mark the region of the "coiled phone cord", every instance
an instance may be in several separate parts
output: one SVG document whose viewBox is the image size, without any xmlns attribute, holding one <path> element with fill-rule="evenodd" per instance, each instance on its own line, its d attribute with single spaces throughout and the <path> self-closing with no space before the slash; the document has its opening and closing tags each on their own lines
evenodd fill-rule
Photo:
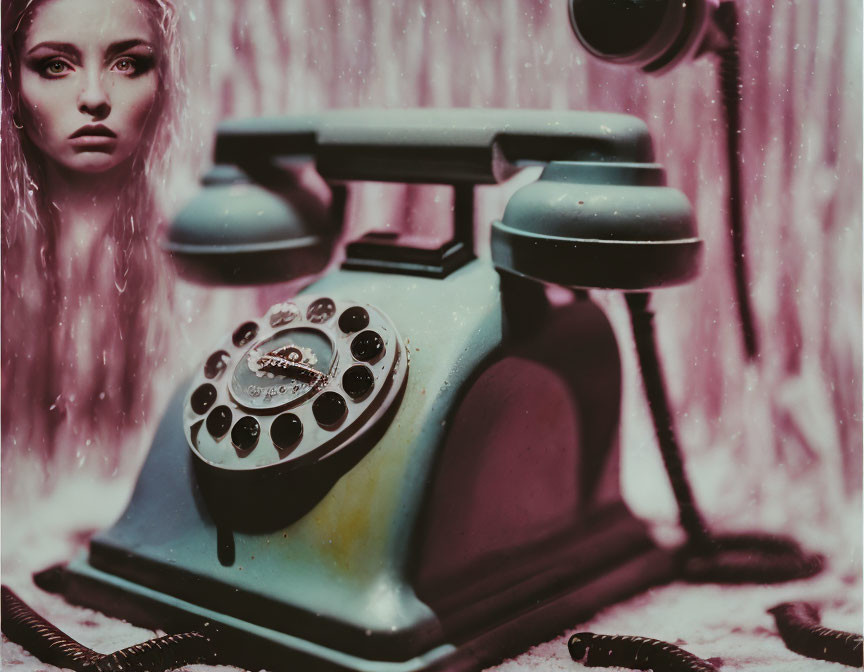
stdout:
<svg viewBox="0 0 864 672">
<path fill-rule="evenodd" d="M 2 586 L 0 593 L 2 608 L 0 615 L 2 630 L 9 640 L 19 644 L 45 663 L 82 672 L 127 672 L 135 670 L 150 672 L 164 672 L 182 667 L 189 664 L 204 663 L 215 664 L 217 654 L 210 637 L 200 632 L 190 632 L 156 638 L 118 651 L 112 654 L 101 654 L 84 646 L 37 614 L 8 587 Z"/>
<path fill-rule="evenodd" d="M 862 635 L 830 629 L 821 625 L 819 610 L 814 604 L 803 602 L 779 604 L 768 611 L 775 617 L 778 630 L 784 642 L 789 649 L 805 656 L 843 664 L 855 667 L 864 667 L 864 655 L 862 651 Z"/>
<path fill-rule="evenodd" d="M 568 643 L 568 649 L 572 658 L 588 667 L 622 667 L 639 670 L 644 669 L 667 672 L 716 672 L 716 667 L 710 662 L 702 659 L 674 645 L 658 640 L 642 637 L 600 635 L 588 632 L 573 634 Z"/>
<path fill-rule="evenodd" d="M 683 461 L 675 430 L 657 349 L 649 293 L 627 293 L 626 297 L 646 395 L 660 450 L 679 510 L 679 520 L 688 538 L 683 557 L 685 579 L 698 582 L 733 583 L 778 583 L 813 576 L 823 568 L 824 557 L 806 552 L 793 539 L 765 534 L 747 534 L 715 535 L 711 533 L 698 508 L 683 465 Z"/>
<path fill-rule="evenodd" d="M 684 577 L 690 581 L 734 584 L 747 583 L 775 583 L 810 577 L 822 570 L 824 560 L 821 555 L 806 552 L 793 539 L 765 534 L 715 535 L 711 533 L 698 507 L 685 471 L 658 353 L 649 293 L 626 293 L 626 298 L 646 395 L 661 454 L 679 510 L 679 521 L 688 539 L 681 558 Z M 711 672 L 717 669 L 713 664 L 669 643 L 642 637 L 600 635 L 584 632 L 573 635 L 568 644 L 571 657 L 589 667 L 619 666 L 637 670 L 660 669 L 670 672 Z M 799 628 L 786 628 L 787 634 L 798 642 L 794 646 L 781 634 L 791 650 L 807 655 L 816 648 L 806 643 L 812 635 Z M 848 638 L 839 637 L 831 640 L 849 656 L 861 655 L 850 648 Z"/>
</svg>

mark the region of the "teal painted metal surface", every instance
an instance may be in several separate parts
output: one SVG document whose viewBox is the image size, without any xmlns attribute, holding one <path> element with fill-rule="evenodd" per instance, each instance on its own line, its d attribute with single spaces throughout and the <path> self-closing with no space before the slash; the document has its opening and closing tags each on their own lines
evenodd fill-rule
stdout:
<svg viewBox="0 0 864 672">
<path fill-rule="evenodd" d="M 68 564 L 68 571 L 77 577 L 81 589 L 110 591 L 113 599 L 140 603 L 149 609 L 161 610 L 163 617 L 175 613 L 181 613 L 191 616 L 190 624 L 205 623 L 212 624 L 223 630 L 232 630 L 246 637 L 245 645 L 276 649 L 284 652 L 283 657 L 285 663 L 293 669 L 297 669 L 296 665 L 304 665 L 304 669 L 319 669 L 350 670 L 354 672 L 417 672 L 435 667 L 453 658 L 457 648 L 450 644 L 444 644 L 408 660 L 396 662 L 362 658 L 294 636 L 226 615 L 145 587 L 141 585 L 95 569 L 82 556 Z"/>
<path fill-rule="evenodd" d="M 501 221 L 492 224 L 491 246 L 493 263 L 500 269 L 545 282 L 573 287 L 630 290 L 643 290 L 683 283 L 698 273 L 702 244 L 698 237 L 689 201 L 681 191 L 665 186 L 665 171 L 657 164 L 588 163 L 554 161 L 546 167 L 540 179 L 521 188 L 510 198 Z"/>
<path fill-rule="evenodd" d="M 383 309 L 397 325 L 410 355 L 409 386 L 395 419 L 381 441 L 360 464 L 342 479 L 341 488 L 320 512 L 321 518 L 305 523 L 312 538 L 326 537 L 327 555 L 355 576 L 381 576 L 382 568 L 404 580 L 412 530 L 427 483 L 430 463 L 447 433 L 447 423 L 464 386 L 476 368 L 502 341 L 503 318 L 500 299 L 499 277 L 489 265 L 478 260 L 443 280 L 340 271 L 309 287 L 306 291 L 371 302 Z M 342 521 L 347 502 L 358 515 L 357 521 Z M 337 549 L 332 549 L 331 532 L 341 539 Z M 380 530 L 381 519 L 389 522 Z"/>
<path fill-rule="evenodd" d="M 443 280 L 342 271 L 332 274 L 306 291 L 359 302 L 372 301 L 392 318 L 410 350 L 409 383 L 398 412 L 381 440 L 357 466 L 344 475 L 312 511 L 288 528 L 269 534 L 233 533 L 237 562 L 227 567 L 217 562 L 217 530 L 194 495 L 196 487 L 182 434 L 178 435 L 179 418 L 168 419 L 157 437 L 126 514 L 115 527 L 95 537 L 92 560 L 96 565 L 122 563 L 121 555 L 130 550 L 146 562 L 162 566 L 165 571 L 195 577 L 188 590 L 206 600 L 231 602 L 229 592 L 236 589 L 260 598 L 265 611 L 274 603 L 290 606 L 285 613 L 305 612 L 306 625 L 319 618 L 321 631 L 340 622 L 347 638 L 393 641 L 405 636 L 413 642 L 441 640 L 440 624 L 430 609 L 416 598 L 408 582 L 407 565 L 414 525 L 427 483 L 430 463 L 447 430 L 447 421 L 462 387 L 476 366 L 502 341 L 502 319 L 497 274 L 486 264 L 477 261 Z M 255 622 L 254 609 L 246 617 Z"/>
<path fill-rule="evenodd" d="M 428 603 L 417 596 L 416 553 L 423 544 L 422 512 L 436 473 L 434 466 L 448 439 L 449 424 L 466 391 L 502 345 L 506 332 L 499 275 L 486 262 L 476 261 L 442 280 L 346 271 L 334 273 L 306 290 L 313 295 L 373 304 L 394 320 L 411 355 L 407 387 L 398 411 L 378 444 L 338 481 L 310 512 L 290 526 L 267 533 L 227 532 L 233 542 L 234 562 L 222 564 L 217 551 L 227 533 L 216 526 L 201 498 L 179 411 L 187 390 L 180 390 L 156 437 L 127 511 L 115 526 L 93 538 L 89 559 L 71 564 L 69 599 L 138 619 L 134 604 L 142 600 L 150 614 L 165 614 L 159 627 L 190 628 L 201 618 L 227 628 L 242 650 L 262 648 L 272 669 L 282 669 L 280 650 L 307 657 L 327 669 L 371 670 L 472 669 L 528 644 L 613 600 L 672 575 L 673 559 L 652 546 L 644 527 L 617 500 L 616 460 L 599 463 L 606 494 L 590 495 L 601 507 L 595 520 L 575 509 L 567 535 L 544 549 L 522 569 L 492 563 L 484 573 L 494 589 L 479 602 L 465 586 L 472 573 L 455 575 Z M 452 591 L 445 619 L 432 605 Z M 612 423 L 617 419 L 617 385 L 596 394 L 615 396 Z M 598 448 L 614 455 L 614 437 L 605 437 Z M 602 329 L 591 338 L 609 339 Z"/>
<path fill-rule="evenodd" d="M 544 163 L 553 160 L 633 162 L 652 162 L 653 150 L 647 127 L 640 119 L 628 115 L 564 110 L 424 109 L 359 109 L 331 110 L 312 116 L 270 117 L 223 122 L 217 133 L 215 162 L 243 165 L 288 156 L 314 158 L 318 172 L 326 179 L 341 179 L 452 184 L 502 182 L 524 165 Z"/>
</svg>

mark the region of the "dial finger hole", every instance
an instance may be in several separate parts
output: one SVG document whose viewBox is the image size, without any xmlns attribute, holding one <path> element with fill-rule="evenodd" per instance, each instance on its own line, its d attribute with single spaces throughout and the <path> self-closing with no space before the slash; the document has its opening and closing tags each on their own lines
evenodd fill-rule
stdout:
<svg viewBox="0 0 864 672">
<path fill-rule="evenodd" d="M 239 326 L 232 335 L 232 341 L 236 347 L 243 347 L 253 340 L 258 332 L 258 325 L 254 322 L 250 321 Z"/>
<path fill-rule="evenodd" d="M 385 347 L 383 338 L 376 332 L 371 330 L 367 330 L 362 332 L 355 337 L 351 344 L 351 350 L 352 354 L 357 360 L 367 362 L 373 362 L 378 360 L 383 355 Z"/>
<path fill-rule="evenodd" d="M 330 298 L 319 298 L 309 305 L 306 316 L 311 323 L 322 324 L 330 319 L 335 314 L 335 303 Z"/>
<path fill-rule="evenodd" d="M 206 422 L 206 426 L 208 431 L 214 438 L 219 439 L 225 436 L 231 426 L 232 418 L 232 413 L 230 408 L 225 405 L 220 405 L 213 409 L 208 416 Z"/>
<path fill-rule="evenodd" d="M 193 393 L 190 400 L 190 405 L 193 411 L 199 415 L 203 415 L 213 404 L 217 397 L 217 390 L 211 383 L 205 383 L 198 387 Z"/>
<path fill-rule="evenodd" d="M 284 303 L 272 306 L 269 320 L 271 327 L 276 327 L 293 322 L 299 315 L 299 309 L 292 303 Z"/>
<path fill-rule="evenodd" d="M 234 426 L 231 433 L 232 443 L 237 450 L 247 453 L 254 449 L 258 442 L 260 435 L 260 426 L 257 420 L 250 416 L 243 416 Z"/>
<path fill-rule="evenodd" d="M 313 403 L 313 414 L 320 425 L 325 428 L 330 429 L 334 428 L 341 422 L 345 415 L 347 408 L 346 402 L 342 396 L 336 392 L 328 391 L 319 395 Z"/>
<path fill-rule="evenodd" d="M 350 398 L 355 401 L 363 400 L 372 390 L 374 386 L 374 376 L 371 370 L 367 367 L 363 365 L 355 365 L 350 368 L 343 374 L 342 383 L 343 388 Z"/>
<path fill-rule="evenodd" d="M 286 413 L 277 417 L 271 426 L 270 435 L 275 447 L 282 453 L 287 453 L 295 449 L 303 435 L 303 426 L 298 416 L 292 413 Z"/>
<path fill-rule="evenodd" d="M 357 332 L 366 328 L 369 324 L 369 314 L 365 309 L 359 306 L 355 306 L 345 310 L 341 315 L 338 322 L 339 327 L 342 332 L 347 334 Z"/>
<path fill-rule="evenodd" d="M 227 367 L 230 360 L 230 356 L 228 352 L 224 350 L 218 350 L 209 356 L 204 366 L 204 374 L 207 379 L 214 379 L 220 377 Z"/>
</svg>

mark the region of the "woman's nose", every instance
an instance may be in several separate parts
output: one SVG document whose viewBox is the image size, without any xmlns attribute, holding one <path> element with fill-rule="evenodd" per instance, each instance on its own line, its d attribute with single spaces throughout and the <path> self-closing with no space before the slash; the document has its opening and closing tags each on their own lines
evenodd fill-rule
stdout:
<svg viewBox="0 0 864 672">
<path fill-rule="evenodd" d="M 110 112 L 110 100 L 99 73 L 89 73 L 85 79 L 84 86 L 79 94 L 78 103 L 78 107 L 79 111 L 85 114 L 91 115 L 94 119 L 99 120 L 106 118 Z"/>
</svg>

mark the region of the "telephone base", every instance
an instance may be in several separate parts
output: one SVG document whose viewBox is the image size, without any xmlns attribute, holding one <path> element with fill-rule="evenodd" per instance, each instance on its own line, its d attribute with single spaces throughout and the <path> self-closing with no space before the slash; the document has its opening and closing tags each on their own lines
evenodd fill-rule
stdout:
<svg viewBox="0 0 864 672">
<path fill-rule="evenodd" d="M 202 629 L 211 634 L 218 648 L 220 664 L 232 664 L 251 669 L 265 669 L 274 672 L 292 669 L 364 672 L 430 672 L 434 670 L 469 671 L 491 665 L 573 627 L 602 608 L 655 585 L 666 583 L 674 578 L 677 565 L 675 552 L 654 547 L 647 547 L 598 574 L 580 577 L 550 594 L 542 595 L 529 607 L 490 624 L 487 629 L 436 647 L 409 660 L 394 662 L 363 658 L 210 610 L 93 568 L 83 556 L 69 563 L 63 573 L 61 590 L 70 602 L 117 616 L 139 626 L 173 633 Z"/>
</svg>

